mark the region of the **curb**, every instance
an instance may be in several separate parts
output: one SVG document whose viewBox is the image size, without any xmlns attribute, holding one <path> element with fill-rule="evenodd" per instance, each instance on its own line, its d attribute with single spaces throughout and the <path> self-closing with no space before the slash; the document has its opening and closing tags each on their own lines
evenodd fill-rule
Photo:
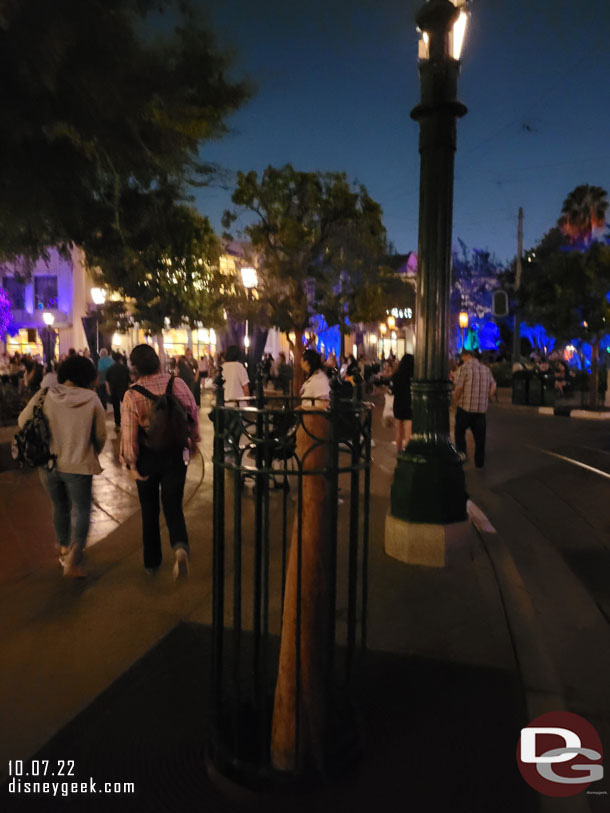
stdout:
<svg viewBox="0 0 610 813">
<path fill-rule="evenodd" d="M 580 409 L 575 409 L 568 407 L 559 407 L 539 407 L 538 410 L 539 414 L 580 419 L 597 420 L 610 420 L 610 411 L 598 412 Z"/>
<path fill-rule="evenodd" d="M 483 545 L 492 566 L 500 594 L 518 668 L 526 697 L 528 716 L 532 719 L 547 711 L 567 710 L 558 674 L 538 631 L 535 611 L 524 583 L 507 546 L 482 510 L 469 500 L 467 510 L 472 523 Z"/>
<path fill-rule="evenodd" d="M 526 588 L 508 547 L 480 508 L 469 500 L 467 504 L 468 515 L 490 561 L 499 591 L 518 669 L 525 695 L 527 712 L 529 720 L 551 711 L 568 711 L 566 701 L 556 668 L 538 630 L 535 611 Z M 590 813 L 591 809 L 586 796 L 580 794 L 561 799 L 563 813 Z M 555 798 L 537 794 L 540 813 L 554 813 L 557 809 Z"/>
</svg>

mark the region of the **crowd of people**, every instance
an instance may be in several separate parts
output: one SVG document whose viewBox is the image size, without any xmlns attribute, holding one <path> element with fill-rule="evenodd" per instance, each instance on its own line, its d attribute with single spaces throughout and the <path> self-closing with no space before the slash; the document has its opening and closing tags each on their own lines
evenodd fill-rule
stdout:
<svg viewBox="0 0 610 813">
<path fill-rule="evenodd" d="M 96 367 L 88 351 L 72 351 L 44 368 L 40 357 L 1 354 L 0 380 L 27 402 L 18 416 L 19 427 L 24 427 L 40 404 L 50 430 L 53 465 L 39 467 L 40 477 L 50 498 L 60 563 L 66 576 L 85 578 L 84 552 L 90 520 L 93 476 L 102 472 L 98 457 L 105 444 L 107 407 L 110 403 L 119 442 L 119 459 L 136 484 L 141 509 L 144 570 L 153 576 L 161 567 L 162 555 L 159 519 L 162 505 L 174 556 L 174 575 L 177 580 L 189 574 L 190 546 L 182 505 L 187 464 L 197 450 L 202 387 L 213 387 L 213 379 L 222 364 L 226 400 L 239 402 L 251 394 L 251 378 L 236 346 L 229 346 L 225 352 L 196 359 L 189 348 L 179 357 L 169 359 L 164 370 L 154 347 L 144 343 L 134 348 L 128 360 L 123 354 L 101 349 Z M 300 391 L 303 407 L 325 408 L 330 400 L 331 378 L 338 375 L 341 396 L 350 395 L 356 378 L 370 395 L 386 392 L 392 400 L 392 417 L 396 429 L 395 444 L 399 453 L 409 442 L 412 426 L 411 384 L 414 376 L 414 360 L 411 354 L 379 360 L 368 360 L 364 357 L 324 355 L 309 347 L 303 351 L 301 363 L 304 381 Z M 469 351 L 462 352 L 461 365 L 452 372 L 456 410 L 455 443 L 459 454 L 466 456 L 465 432 L 470 428 L 475 440 L 475 466 L 482 467 L 485 455 L 485 412 L 496 385 L 490 370 Z M 276 360 L 268 353 L 261 362 L 265 386 L 288 394 L 294 375 L 293 365 L 282 352 Z"/>
</svg>

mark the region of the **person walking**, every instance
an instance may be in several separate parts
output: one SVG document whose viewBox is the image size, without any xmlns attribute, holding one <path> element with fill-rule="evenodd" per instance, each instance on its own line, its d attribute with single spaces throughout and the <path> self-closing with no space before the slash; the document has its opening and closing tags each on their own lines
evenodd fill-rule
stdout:
<svg viewBox="0 0 610 813">
<path fill-rule="evenodd" d="M 198 412 L 192 392 L 182 379 L 160 371 L 160 358 L 151 346 L 142 344 L 135 347 L 129 359 L 137 374 L 137 384 L 128 389 L 124 396 L 121 411 L 121 431 L 120 459 L 136 482 L 141 509 L 144 568 L 150 576 L 157 572 L 162 562 L 162 552 L 159 519 L 160 497 L 175 559 L 173 573 L 175 579 L 186 577 L 189 572 L 190 549 L 182 504 L 188 459 L 196 453 L 199 436 Z M 165 451 L 154 451 L 147 443 L 147 431 L 151 428 L 154 404 L 163 395 L 176 399 L 185 411 L 190 427 L 186 448 L 176 448 Z"/>
<path fill-rule="evenodd" d="M 99 352 L 99 357 L 97 366 L 98 372 L 98 381 L 97 392 L 105 411 L 107 407 L 107 399 L 106 376 L 108 369 L 112 366 L 113 361 L 106 348 L 101 348 Z"/>
<path fill-rule="evenodd" d="M 410 354 L 404 354 L 398 367 L 391 377 L 390 381 L 393 395 L 393 415 L 395 420 L 396 436 L 396 444 L 398 452 L 402 451 L 409 442 L 412 429 L 412 418 L 411 385 L 414 368 L 414 357 Z"/>
<path fill-rule="evenodd" d="M 476 468 L 483 468 L 485 460 L 486 423 L 486 414 L 490 397 L 495 393 L 496 383 L 489 368 L 479 362 L 471 350 L 463 350 L 461 356 L 463 363 L 457 370 L 453 378 L 454 392 L 454 401 L 457 405 L 455 423 L 455 445 L 462 458 L 466 460 L 466 445 L 465 434 L 467 429 L 471 429 L 475 444 L 475 453 L 474 460 Z"/>
<path fill-rule="evenodd" d="M 249 397 L 250 393 L 248 372 L 243 364 L 239 359 L 239 349 L 237 345 L 232 345 L 227 348 L 225 360 L 222 366 L 222 373 L 224 380 L 224 395 L 225 403 L 229 401 L 237 401 L 244 396 Z M 239 402 L 239 406 L 244 406 L 246 402 Z"/>
<path fill-rule="evenodd" d="M 106 372 L 106 383 L 107 391 L 110 396 L 114 414 L 115 430 L 120 432 L 121 424 L 121 404 L 124 396 L 131 383 L 130 373 L 124 358 L 120 353 L 116 352 L 112 355 L 113 363 Z"/>
<path fill-rule="evenodd" d="M 48 420 L 51 436 L 50 452 L 58 457 L 54 469 L 39 467 L 39 475 L 53 505 L 53 522 L 65 577 L 85 578 L 87 574 L 83 564 L 85 547 L 90 523 L 93 476 L 102 472 L 98 457 L 103 448 L 106 438 L 105 414 L 95 390 L 97 373 L 92 362 L 84 357 L 74 355 L 63 361 L 58 370 L 58 384 L 54 387 L 37 392 L 17 418 L 20 429 L 32 417 L 34 406 L 43 398 L 43 412 Z"/>
</svg>

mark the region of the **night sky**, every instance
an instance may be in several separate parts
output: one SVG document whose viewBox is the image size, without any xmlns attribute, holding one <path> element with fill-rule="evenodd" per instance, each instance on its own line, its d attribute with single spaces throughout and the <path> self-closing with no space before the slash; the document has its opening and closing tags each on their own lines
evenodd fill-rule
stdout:
<svg viewBox="0 0 610 813">
<path fill-rule="evenodd" d="M 419 172 L 418 128 L 408 115 L 418 101 L 417 36 L 413 19 L 422 2 L 390 0 L 223 0 L 208 11 L 220 45 L 235 50 L 237 68 L 258 86 L 253 99 L 227 121 L 231 131 L 224 140 L 206 145 L 201 155 L 232 171 L 262 170 L 269 164 L 280 166 L 288 162 L 301 171 L 345 171 L 349 179 L 363 184 L 382 207 L 389 237 L 398 252 L 416 251 Z M 524 247 L 532 247 L 557 220 L 564 198 L 578 184 L 589 183 L 610 190 L 610 3 L 602 0 L 474 0 L 462 58 L 459 97 L 470 112 L 458 122 L 453 243 L 460 237 L 469 247 L 487 248 L 503 262 L 515 256 L 518 206 L 524 209 Z M 197 192 L 197 206 L 221 232 L 220 215 L 230 204 L 230 192 L 215 187 Z"/>
</svg>

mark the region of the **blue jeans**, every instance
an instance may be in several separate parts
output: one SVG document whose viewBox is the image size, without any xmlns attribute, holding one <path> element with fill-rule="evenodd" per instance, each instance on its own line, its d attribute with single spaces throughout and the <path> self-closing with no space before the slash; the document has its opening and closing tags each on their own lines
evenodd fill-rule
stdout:
<svg viewBox="0 0 610 813">
<path fill-rule="evenodd" d="M 77 562 L 85 546 L 90 523 L 92 496 L 92 475 L 67 473 L 54 470 L 50 471 L 40 466 L 39 471 L 41 480 L 50 497 L 53 508 L 53 520 L 56 537 L 59 544 L 66 549 L 71 543 L 77 546 Z"/>
</svg>

